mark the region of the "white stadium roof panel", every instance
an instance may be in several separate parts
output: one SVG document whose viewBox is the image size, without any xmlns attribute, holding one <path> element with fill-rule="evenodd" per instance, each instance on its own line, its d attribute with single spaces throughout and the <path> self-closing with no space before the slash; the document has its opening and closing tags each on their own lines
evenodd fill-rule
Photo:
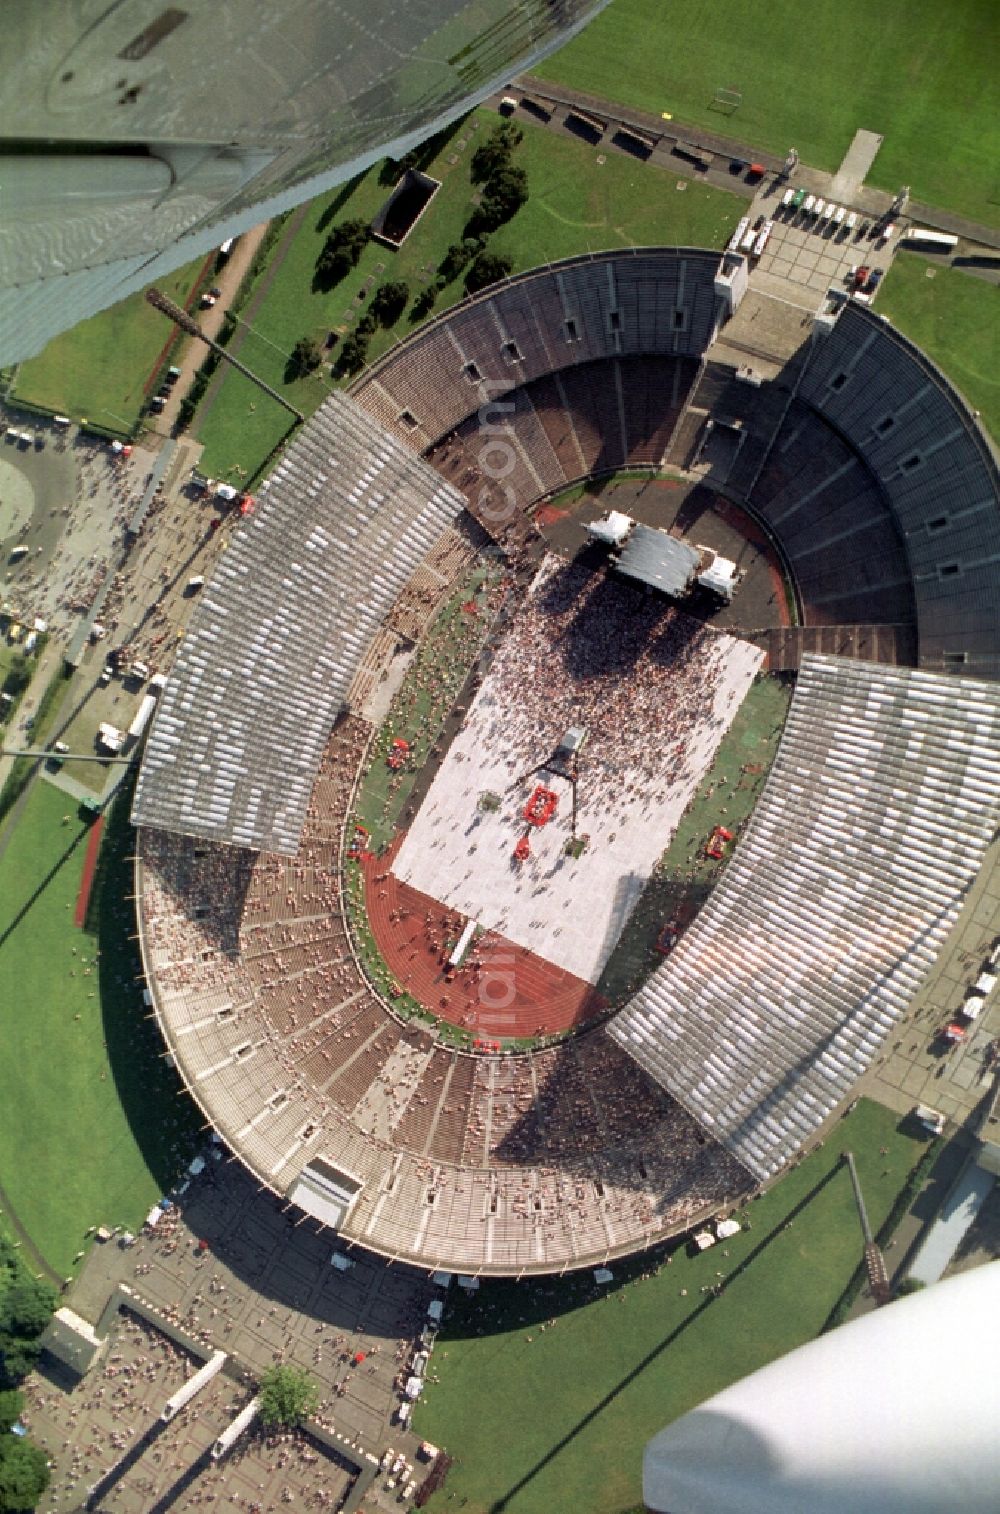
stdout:
<svg viewBox="0 0 1000 1514">
<path fill-rule="evenodd" d="M 609 1027 L 609 1033 L 761 1181 L 773 1176 L 800 1150 L 866 1071 L 891 1026 L 904 1013 L 952 924 L 1000 819 L 1000 687 L 967 679 L 806 654 L 776 762 L 751 822 L 712 897 L 672 954 Z M 807 780 L 793 791 L 791 772 Z"/>
<path fill-rule="evenodd" d="M 302 429 L 220 561 L 181 648 L 151 731 L 134 798 L 133 822 L 212 840 L 289 854 L 297 847 L 313 782 L 328 734 L 368 643 L 431 541 L 453 521 L 463 507 L 462 497 L 421 459 L 386 433 L 347 396 L 334 393 Z M 303 499 L 323 469 L 327 478 L 304 509 Z M 390 529 L 393 556 L 387 561 L 379 538 Z M 349 550 L 341 546 L 347 526 L 355 527 Z"/>
</svg>

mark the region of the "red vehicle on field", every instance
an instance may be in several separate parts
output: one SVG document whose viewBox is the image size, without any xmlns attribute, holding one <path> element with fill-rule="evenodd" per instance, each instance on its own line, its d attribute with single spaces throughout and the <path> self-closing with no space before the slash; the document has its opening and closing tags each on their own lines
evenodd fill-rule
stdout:
<svg viewBox="0 0 1000 1514">
<path fill-rule="evenodd" d="M 721 860 L 725 855 L 725 846 L 734 839 L 733 833 L 725 827 L 715 826 L 706 845 L 706 856 L 716 860 Z"/>
<path fill-rule="evenodd" d="M 408 742 L 401 738 L 394 738 L 390 751 L 387 757 L 387 765 L 392 771 L 397 771 L 403 768 L 409 756 L 410 746 Z"/>
</svg>

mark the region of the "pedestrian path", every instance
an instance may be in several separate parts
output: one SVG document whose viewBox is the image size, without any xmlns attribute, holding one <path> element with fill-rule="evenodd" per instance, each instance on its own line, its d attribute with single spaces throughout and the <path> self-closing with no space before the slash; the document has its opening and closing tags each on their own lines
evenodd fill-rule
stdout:
<svg viewBox="0 0 1000 1514">
<path fill-rule="evenodd" d="M 856 133 L 852 142 L 829 186 L 829 195 L 836 202 L 852 203 L 857 197 L 884 139 L 880 134 L 860 128 Z"/>
<path fill-rule="evenodd" d="M 217 277 L 216 282 L 222 293 L 215 306 L 198 314 L 199 325 L 206 336 L 217 339 L 228 309 L 253 261 L 269 225 L 266 221 L 240 237 L 229 260 Z M 180 405 L 208 351 L 202 341 L 190 340 L 185 346 L 180 362 L 181 372 L 160 415 L 155 418 L 157 429 L 172 428 L 177 421 Z"/>
</svg>

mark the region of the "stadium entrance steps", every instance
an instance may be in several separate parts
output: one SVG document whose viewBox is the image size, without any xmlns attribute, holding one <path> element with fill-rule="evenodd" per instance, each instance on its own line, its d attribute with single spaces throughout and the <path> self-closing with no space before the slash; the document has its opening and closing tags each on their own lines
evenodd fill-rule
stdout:
<svg viewBox="0 0 1000 1514">
<path fill-rule="evenodd" d="M 915 627 L 907 624 L 862 624 L 774 627 L 751 637 L 767 653 L 769 673 L 797 671 L 804 653 L 813 652 L 899 666 L 915 666 L 917 653 Z"/>
</svg>

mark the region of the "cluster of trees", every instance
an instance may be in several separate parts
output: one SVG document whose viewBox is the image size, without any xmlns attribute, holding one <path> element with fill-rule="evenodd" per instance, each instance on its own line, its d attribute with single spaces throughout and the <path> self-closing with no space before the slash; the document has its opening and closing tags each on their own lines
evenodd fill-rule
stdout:
<svg viewBox="0 0 1000 1514">
<path fill-rule="evenodd" d="M 359 218 L 345 221 L 334 227 L 323 246 L 316 265 L 317 280 L 321 287 L 329 288 L 338 282 L 357 265 L 363 250 L 369 240 L 370 224 Z"/>
<path fill-rule="evenodd" d="M 527 176 L 513 161 L 513 152 L 524 137 L 520 129 L 509 121 L 497 126 L 473 154 L 470 166 L 471 181 L 482 186 L 481 200 L 467 223 L 462 241 L 450 245 L 439 267 L 437 285 L 441 289 L 465 272 L 465 292 L 472 294 L 509 275 L 514 267 L 511 257 L 487 251 L 487 241 L 490 233 L 512 218 L 528 199 Z M 427 303 L 428 310 L 433 303 L 432 293 Z"/>
<path fill-rule="evenodd" d="M 527 175 L 513 163 L 513 153 L 523 138 L 522 130 L 511 122 L 502 122 L 475 151 L 470 164 L 471 181 L 481 188 L 480 200 L 465 228 L 463 240 L 448 247 L 435 283 L 424 288 L 415 299 L 410 318 L 417 321 L 431 314 L 438 292 L 465 272 L 465 290 L 471 294 L 509 275 L 513 267 L 511 258 L 487 250 L 487 236 L 512 218 L 528 199 Z M 411 291 L 402 280 L 383 283 L 376 291 L 365 315 L 340 343 L 333 373 L 340 377 L 356 374 L 367 361 L 369 341 L 379 325 L 391 327 L 405 309 Z M 370 235 L 370 224 L 355 218 L 333 228 L 324 245 L 316 266 L 317 285 L 328 289 L 356 266 Z M 313 337 L 301 337 L 289 359 L 289 378 L 315 372 L 323 361 L 323 352 Z M 423 156 L 423 150 L 387 167 L 388 179 L 393 179 Z"/>
<path fill-rule="evenodd" d="M 450 245 L 439 269 L 439 286 L 443 287 L 466 270 L 465 286 L 467 293 L 472 294 L 509 275 L 513 267 L 513 261 L 509 256 L 488 251 L 485 236 L 465 237 L 462 242 Z"/>
<path fill-rule="evenodd" d="M 511 122 L 504 122 L 497 126 L 473 154 L 470 171 L 473 182 L 482 186 L 481 198 L 466 228 L 467 234 L 474 236 L 488 234 L 511 219 L 528 199 L 527 174 L 513 163 L 513 152 L 523 139 L 522 130 Z"/>
<path fill-rule="evenodd" d="M 365 363 L 370 339 L 379 325 L 386 328 L 392 325 L 402 313 L 409 299 L 409 285 L 403 280 L 385 282 L 375 291 L 368 309 L 353 332 L 349 333 L 342 341 L 335 369 L 338 375 L 348 375 L 358 372 Z"/>
<path fill-rule="evenodd" d="M 184 430 L 189 426 L 201 401 L 206 393 L 210 381 L 218 367 L 220 359 L 217 353 L 211 350 L 199 367 L 188 391 L 181 402 L 178 410 L 177 429 Z"/>
<path fill-rule="evenodd" d="M 57 1295 L 51 1285 L 30 1276 L 20 1263 L 12 1246 L 3 1242 L 0 1258 L 0 1390 L 14 1387 L 33 1366 L 38 1356 L 38 1339 L 48 1323 L 56 1306 Z"/>
<path fill-rule="evenodd" d="M 12 1432 L 23 1410 L 24 1399 L 17 1385 L 34 1365 L 39 1353 L 39 1339 L 50 1319 L 57 1302 L 57 1293 L 48 1283 L 34 1279 L 23 1265 L 12 1243 L 0 1237 L 0 1512 L 32 1510 L 50 1480 L 45 1454 L 27 1438 Z"/>
<path fill-rule="evenodd" d="M 27 655 L 22 652 L 15 654 L 11 659 L 6 677 L 3 683 L 3 691 L 15 699 L 25 691 L 31 679 L 31 666 Z"/>
<path fill-rule="evenodd" d="M 286 370 L 286 381 L 315 372 L 322 365 L 323 353 L 318 341 L 310 336 L 303 336 L 296 343 L 289 358 Z"/>
<path fill-rule="evenodd" d="M 24 1407 L 24 1396 L 19 1390 L 0 1390 L 0 1510 L 4 1514 L 32 1510 L 49 1483 L 49 1472 L 45 1453 L 26 1438 L 12 1432 L 13 1425 L 19 1420 Z"/>
</svg>

